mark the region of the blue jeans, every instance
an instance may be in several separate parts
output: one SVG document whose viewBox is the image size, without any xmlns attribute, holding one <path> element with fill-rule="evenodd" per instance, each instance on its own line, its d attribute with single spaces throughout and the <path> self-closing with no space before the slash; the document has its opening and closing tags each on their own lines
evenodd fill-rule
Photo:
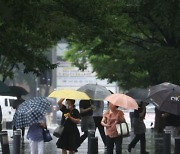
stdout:
<svg viewBox="0 0 180 154">
<path fill-rule="evenodd" d="M 122 140 L 123 140 L 121 136 L 115 137 L 116 138 L 111 138 L 108 136 L 106 136 L 107 143 L 106 141 L 107 145 L 107 154 L 113 154 L 114 146 L 115 144 L 116 148 L 116 154 L 122 154 Z"/>
</svg>

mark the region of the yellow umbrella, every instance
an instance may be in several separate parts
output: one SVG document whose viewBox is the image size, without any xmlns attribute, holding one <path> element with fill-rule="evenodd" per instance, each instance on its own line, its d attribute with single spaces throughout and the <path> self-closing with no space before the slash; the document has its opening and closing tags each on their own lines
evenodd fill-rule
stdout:
<svg viewBox="0 0 180 154">
<path fill-rule="evenodd" d="M 56 90 L 54 91 L 47 97 L 58 98 L 73 99 L 80 99 L 78 100 L 82 99 L 85 100 L 89 100 L 90 98 L 86 93 L 74 90 Z"/>
</svg>

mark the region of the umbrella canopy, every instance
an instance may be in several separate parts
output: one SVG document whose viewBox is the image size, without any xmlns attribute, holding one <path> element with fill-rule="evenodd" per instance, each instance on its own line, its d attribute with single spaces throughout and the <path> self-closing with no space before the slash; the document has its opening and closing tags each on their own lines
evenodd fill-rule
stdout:
<svg viewBox="0 0 180 154">
<path fill-rule="evenodd" d="M 91 99 L 96 100 L 103 100 L 112 93 L 105 87 L 101 85 L 95 84 L 87 84 L 83 86 L 76 90 L 86 93 Z"/>
<path fill-rule="evenodd" d="M 52 92 L 48 97 L 57 98 L 73 99 L 75 100 L 77 99 L 82 100 L 80 99 L 86 100 L 90 100 L 90 98 L 86 93 L 74 90 L 56 90 Z"/>
<path fill-rule="evenodd" d="M 28 91 L 22 87 L 18 86 L 9 86 L 10 90 L 10 91 L 9 95 L 14 96 L 18 96 L 27 95 L 28 93 Z"/>
<path fill-rule="evenodd" d="M 153 101 L 154 104 L 159 110 L 170 113 L 177 115 L 180 115 L 180 86 L 166 82 L 165 83 L 157 84 L 159 85 L 151 86 L 149 89 L 149 98 L 153 99 L 154 103 Z"/>
<path fill-rule="evenodd" d="M 39 121 L 45 114 L 47 110 L 50 106 L 51 103 L 50 102 L 47 98 L 43 97 L 35 97 L 31 99 L 29 99 L 25 101 L 20 105 L 19 106 L 14 115 L 13 120 L 13 124 L 16 128 L 20 128 L 29 126 L 35 123 L 39 122 Z"/>
<path fill-rule="evenodd" d="M 140 88 L 133 88 L 131 89 L 125 94 L 135 99 L 138 104 L 142 101 L 145 101 L 147 104 L 151 102 L 150 99 L 147 99 L 148 97 L 149 92 L 148 89 Z"/>
<path fill-rule="evenodd" d="M 1 80 L 0 82 L 0 95 L 3 95 L 5 93 L 10 91 L 9 85 L 8 87 L 5 83 L 4 84 Z"/>
<path fill-rule="evenodd" d="M 108 101 L 113 104 L 120 107 L 127 109 L 138 109 L 138 105 L 134 99 L 129 96 L 125 95 L 126 94 L 114 93 L 116 94 L 112 94 L 104 99 L 107 101 Z"/>
</svg>

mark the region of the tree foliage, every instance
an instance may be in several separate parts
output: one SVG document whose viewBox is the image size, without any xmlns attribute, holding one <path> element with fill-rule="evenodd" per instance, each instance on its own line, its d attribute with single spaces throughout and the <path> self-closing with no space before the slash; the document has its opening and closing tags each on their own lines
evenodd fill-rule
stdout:
<svg viewBox="0 0 180 154">
<path fill-rule="evenodd" d="M 79 26 L 68 39 L 71 47 L 66 57 L 72 61 L 82 69 L 86 69 L 86 62 L 88 61 L 92 64 L 93 68 L 97 73 L 99 78 L 108 78 L 110 82 L 114 81 L 118 81 L 120 85 L 127 89 L 135 86 L 144 87 L 166 81 L 172 82 L 176 84 L 180 84 L 178 77 L 180 73 L 179 69 L 180 65 L 179 59 L 180 59 L 179 51 L 180 47 L 180 4 L 179 0 L 140 0 L 136 1 L 130 0 L 115 0 L 111 1 L 107 0 L 98 0 L 94 1 L 90 0 L 82 1 L 84 0 L 58 0 L 58 2 L 65 14 L 77 21 Z"/>
<path fill-rule="evenodd" d="M 13 69 L 15 68 L 19 69 L 19 65 L 23 64 L 24 68 L 24 73 L 31 72 L 38 75 L 48 69 L 52 69 L 56 67 L 56 64 L 51 64 L 47 58 L 45 53 L 49 51 L 49 48 L 52 48 L 61 38 L 66 36 L 67 33 L 70 29 L 67 28 L 67 24 L 72 25 L 71 19 L 64 16 L 61 12 L 57 6 L 56 2 L 52 0 L 26 0 L 22 1 L 16 0 L 0 0 L 0 62 L 0 67 L 1 77 L 3 81 L 8 77 L 12 78 L 14 73 L 13 74 Z"/>
</svg>

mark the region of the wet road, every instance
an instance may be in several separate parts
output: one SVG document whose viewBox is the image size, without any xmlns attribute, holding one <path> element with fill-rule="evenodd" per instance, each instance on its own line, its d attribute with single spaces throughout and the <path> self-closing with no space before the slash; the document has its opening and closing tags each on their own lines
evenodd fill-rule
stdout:
<svg viewBox="0 0 180 154">
<path fill-rule="evenodd" d="M 159 154 L 163 152 L 163 134 L 155 134 L 151 129 L 147 129 L 146 137 L 147 147 L 147 152 L 148 150 L 150 154 Z M 44 154 L 61 154 L 61 150 L 56 148 L 56 142 L 57 140 L 54 136 L 53 139 L 51 142 L 45 143 L 45 150 Z M 103 143 L 98 132 L 97 130 L 96 135 L 98 138 L 98 153 L 101 154 L 105 154 L 104 147 Z M 25 138 L 24 143 L 21 144 L 21 154 L 28 154 L 30 153 L 29 148 L 28 140 L 27 141 Z M 132 134 L 131 136 L 123 139 L 123 154 L 128 154 L 127 147 L 133 136 Z M 86 139 L 79 149 L 77 153 L 80 154 L 87 154 L 88 140 Z M 12 135 L 12 130 L 8 130 L 9 143 L 10 149 L 11 154 L 13 154 L 13 139 L 9 137 L 13 136 Z M 134 149 L 133 148 L 131 154 L 140 154 L 140 149 L 139 142 Z M 55 127 L 51 127 L 50 129 L 51 133 Z"/>
</svg>

